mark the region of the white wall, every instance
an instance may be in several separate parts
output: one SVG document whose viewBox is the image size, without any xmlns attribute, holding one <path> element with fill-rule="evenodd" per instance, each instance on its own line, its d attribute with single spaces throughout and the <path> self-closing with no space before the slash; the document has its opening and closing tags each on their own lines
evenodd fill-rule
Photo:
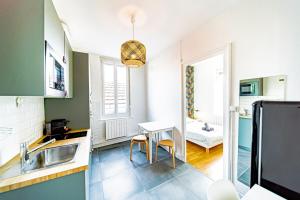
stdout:
<svg viewBox="0 0 300 200">
<path fill-rule="evenodd" d="M 91 129 L 93 136 L 93 144 L 96 146 L 102 146 L 121 141 L 128 138 L 123 138 L 107 141 L 106 142 L 105 135 L 105 121 L 101 117 L 101 93 L 102 95 L 101 86 L 101 74 L 100 59 L 98 55 L 91 54 L 89 55 L 90 67 L 90 79 L 91 101 L 90 109 L 91 115 Z M 129 137 L 137 133 L 138 129 L 137 123 L 146 122 L 146 92 L 145 69 L 143 66 L 142 68 L 130 69 L 130 94 L 131 114 L 128 120 L 128 135 Z"/>
<path fill-rule="evenodd" d="M 21 97 L 21 103 L 19 107 L 16 106 L 16 97 L 4 97 L 0 97 L 0 166 L 4 164 L 12 158 L 19 153 L 19 149 L 20 143 L 25 141 L 31 143 L 41 137 L 43 132 L 43 125 L 45 120 L 44 109 L 44 101 L 43 97 Z M 11 134 L 4 133 L 1 128 L 1 127 L 12 128 Z"/>
<path fill-rule="evenodd" d="M 177 156 L 181 157 L 183 156 L 182 147 L 182 128 L 181 111 L 182 107 L 181 102 L 181 94 L 182 96 L 181 89 L 182 91 L 181 80 L 180 51 L 180 47 L 179 42 L 167 49 L 154 59 L 150 61 L 147 67 L 147 85 L 148 107 L 148 121 L 169 121 L 175 124 L 176 130 L 175 134 L 176 152 Z"/>
<path fill-rule="evenodd" d="M 285 98 L 286 80 L 285 82 L 286 78 L 285 76 L 270 76 L 272 77 L 267 77 L 263 78 L 263 96 L 267 96 L 272 97 L 283 100 Z"/>
<path fill-rule="evenodd" d="M 244 0 L 229 10 L 205 23 L 194 31 L 182 38 L 182 58 L 184 63 L 193 63 L 197 61 L 197 58 L 201 58 L 232 41 L 232 73 L 233 95 L 232 93 L 233 104 L 238 105 L 239 95 L 239 80 L 249 78 L 276 75 L 282 74 L 287 75 L 287 100 L 300 100 L 300 94 L 297 89 L 300 84 L 300 61 L 299 57 L 300 47 L 300 19 L 299 15 L 300 9 L 300 1 L 296 0 Z M 180 80 L 181 74 L 179 48 L 178 43 L 161 52 L 159 56 L 150 61 L 148 72 L 148 89 L 149 115 L 153 121 L 162 118 L 169 118 L 176 121 L 177 127 L 181 135 L 182 127 L 180 126 L 181 116 L 180 106 L 181 106 L 181 96 Z M 237 144 L 237 140 L 235 136 L 235 144 Z M 237 135 L 236 129 L 234 134 Z"/>
<path fill-rule="evenodd" d="M 204 60 L 198 63 L 193 65 L 194 67 L 194 98 L 195 116 L 202 121 L 215 124 L 222 125 L 223 111 L 223 86 L 221 76 L 216 72 L 220 72 L 222 73 L 224 61 L 223 55 L 222 54 Z M 219 80 L 216 79 L 218 75 Z"/>
<path fill-rule="evenodd" d="M 286 90 L 286 76 L 273 76 L 269 77 L 264 77 L 263 80 L 263 96 L 241 96 L 239 97 L 239 101 L 240 113 L 245 115 L 247 111 L 247 113 L 248 117 L 251 117 L 252 113 L 252 105 L 255 101 L 264 100 L 281 100 L 281 101 L 285 100 L 286 96 L 285 97 Z M 285 80 L 285 81 L 278 81 L 283 79 Z M 257 77 L 255 78 L 259 78 L 261 77 Z"/>
<path fill-rule="evenodd" d="M 299 25 L 300 21 L 299 13 L 300 9 L 300 1 L 294 0 L 266 0 L 262 1 L 258 0 L 247 1 L 243 1 L 238 5 L 219 16 L 216 17 L 200 27 L 194 32 L 187 36 L 183 40 L 183 60 L 186 61 L 194 59 L 222 46 L 231 41 L 233 46 L 232 51 L 233 78 L 234 92 L 234 102 L 238 103 L 238 90 L 239 80 L 256 77 L 264 77 L 272 75 L 288 74 L 287 93 L 288 100 L 296 100 L 300 98 L 300 93 L 295 92 L 295 86 L 300 72 L 298 54 L 300 47 L 300 41 L 299 37 L 300 29 Z"/>
</svg>

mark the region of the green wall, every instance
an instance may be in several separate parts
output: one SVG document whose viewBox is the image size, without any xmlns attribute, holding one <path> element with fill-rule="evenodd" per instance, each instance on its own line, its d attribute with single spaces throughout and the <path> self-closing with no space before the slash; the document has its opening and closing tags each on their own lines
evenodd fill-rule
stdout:
<svg viewBox="0 0 300 200">
<path fill-rule="evenodd" d="M 44 1 L 38 0 L 1 0 L 0 3 L 0 96 L 44 96 Z"/>
<path fill-rule="evenodd" d="M 70 120 L 69 126 L 74 129 L 85 128 L 90 128 L 89 113 L 89 61 L 88 54 L 75 52 L 73 54 L 73 98 L 69 99 L 53 99 L 49 98 L 49 99 L 45 98 L 45 117 L 47 122 L 53 119 L 61 118 L 65 118 Z"/>
<path fill-rule="evenodd" d="M 85 175 L 85 171 L 77 173 L 58 178 L 54 179 L 48 181 L 22 188 L 3 193 L 0 193 L 0 199 L 7 200 L 86 200 Z"/>
</svg>

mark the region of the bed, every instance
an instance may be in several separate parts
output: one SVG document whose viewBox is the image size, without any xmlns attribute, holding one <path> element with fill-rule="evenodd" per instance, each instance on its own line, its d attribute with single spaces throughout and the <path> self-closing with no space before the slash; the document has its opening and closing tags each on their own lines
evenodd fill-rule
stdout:
<svg viewBox="0 0 300 200">
<path fill-rule="evenodd" d="M 209 132 L 207 131 L 202 130 L 202 127 L 204 127 L 204 122 L 193 120 L 187 120 L 187 131 L 186 140 L 190 141 L 203 147 L 206 148 L 206 152 L 209 153 L 209 149 L 223 143 L 223 130 L 222 126 L 209 124 L 209 126 L 214 128 L 214 130 Z"/>
</svg>

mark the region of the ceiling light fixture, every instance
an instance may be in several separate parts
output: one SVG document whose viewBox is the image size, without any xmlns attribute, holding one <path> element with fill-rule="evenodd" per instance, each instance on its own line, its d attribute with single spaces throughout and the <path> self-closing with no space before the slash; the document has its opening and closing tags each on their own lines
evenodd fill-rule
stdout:
<svg viewBox="0 0 300 200">
<path fill-rule="evenodd" d="M 127 66 L 129 67 L 133 67 L 136 68 L 145 65 L 146 61 L 146 49 L 144 45 L 140 42 L 134 39 L 134 31 L 135 15 L 131 15 L 131 20 L 133 32 L 133 39 L 125 42 L 125 43 L 122 44 L 121 49 L 121 62 Z"/>
</svg>

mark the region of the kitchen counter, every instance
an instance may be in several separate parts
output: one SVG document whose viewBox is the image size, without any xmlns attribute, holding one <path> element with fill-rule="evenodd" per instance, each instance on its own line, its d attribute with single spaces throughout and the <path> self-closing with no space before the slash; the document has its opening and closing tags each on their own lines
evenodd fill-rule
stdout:
<svg viewBox="0 0 300 200">
<path fill-rule="evenodd" d="M 241 118 L 248 119 L 252 119 L 252 115 L 241 115 L 240 113 L 239 117 Z"/>
<path fill-rule="evenodd" d="M 0 193 L 9 191 L 21 188 L 61 177 L 72 174 L 80 172 L 88 169 L 90 152 L 91 138 L 91 133 L 89 129 L 83 129 L 71 131 L 67 134 L 78 133 L 76 132 L 87 131 L 87 136 L 83 137 L 57 141 L 44 147 L 45 148 L 67 145 L 77 143 L 79 143 L 79 147 L 75 156 L 74 162 L 66 163 L 51 167 L 38 170 L 12 177 L 0 179 Z M 0 177 L 4 173 L 11 168 L 15 167 L 20 164 L 20 158 L 18 154 L 17 156 L 0 168 Z M 31 144 L 30 149 L 38 146 L 39 142 L 42 141 L 45 136 L 44 136 L 39 139 L 32 145 Z"/>
</svg>

